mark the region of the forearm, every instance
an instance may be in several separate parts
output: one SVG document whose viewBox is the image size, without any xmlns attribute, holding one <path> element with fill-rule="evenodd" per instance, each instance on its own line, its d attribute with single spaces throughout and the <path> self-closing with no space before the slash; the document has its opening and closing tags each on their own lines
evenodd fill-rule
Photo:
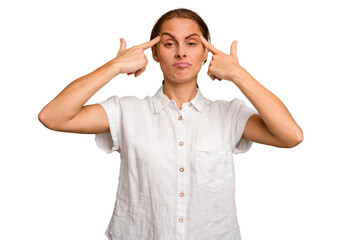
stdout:
<svg viewBox="0 0 360 240">
<path fill-rule="evenodd" d="M 77 79 L 72 82 L 63 90 L 50 102 L 43 108 L 39 115 L 40 120 L 49 122 L 53 124 L 59 123 L 70 120 L 77 115 L 86 102 L 100 89 L 105 85 L 112 79 L 119 74 L 119 68 L 115 66 L 114 61 L 109 61 L 102 66 L 90 73 Z"/>
<path fill-rule="evenodd" d="M 298 141 L 302 138 L 302 131 L 295 121 L 290 113 L 286 107 L 279 98 L 277 98 L 274 94 L 264 87 L 253 77 L 243 68 L 240 68 L 238 72 L 234 78 L 233 77 L 233 82 L 242 92 L 249 100 L 257 110 L 270 132 L 275 138 L 284 143 Z"/>
</svg>

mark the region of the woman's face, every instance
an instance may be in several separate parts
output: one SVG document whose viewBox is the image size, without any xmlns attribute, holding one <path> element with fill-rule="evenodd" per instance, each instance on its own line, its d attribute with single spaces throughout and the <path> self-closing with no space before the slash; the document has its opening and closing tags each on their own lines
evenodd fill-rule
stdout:
<svg viewBox="0 0 360 240">
<path fill-rule="evenodd" d="M 154 60 L 160 63 L 161 69 L 164 75 L 164 79 L 166 79 L 173 82 L 180 83 L 188 82 L 197 80 L 197 76 L 202 66 L 202 62 L 206 60 L 208 55 L 208 50 L 202 45 L 200 37 L 202 34 L 198 25 L 195 21 L 185 18 L 174 18 L 164 22 L 160 31 L 161 41 L 152 49 Z"/>
</svg>

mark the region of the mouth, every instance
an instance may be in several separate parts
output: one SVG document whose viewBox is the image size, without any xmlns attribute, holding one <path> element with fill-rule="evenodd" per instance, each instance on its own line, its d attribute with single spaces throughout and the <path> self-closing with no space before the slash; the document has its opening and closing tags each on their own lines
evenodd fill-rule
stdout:
<svg viewBox="0 0 360 240">
<path fill-rule="evenodd" d="M 192 65 L 187 62 L 183 61 L 178 61 L 174 63 L 173 66 L 180 68 L 185 68 L 190 66 Z"/>
</svg>

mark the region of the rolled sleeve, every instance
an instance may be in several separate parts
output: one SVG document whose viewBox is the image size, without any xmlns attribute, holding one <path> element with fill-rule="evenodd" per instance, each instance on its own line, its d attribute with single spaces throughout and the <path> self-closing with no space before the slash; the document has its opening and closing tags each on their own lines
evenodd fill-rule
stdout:
<svg viewBox="0 0 360 240">
<path fill-rule="evenodd" d="M 257 111 L 247 106 L 245 102 L 240 99 L 236 98 L 231 101 L 230 109 L 231 135 L 232 151 L 234 154 L 243 153 L 247 152 L 251 147 L 253 142 L 245 139 L 242 137 L 246 124 L 248 120 L 252 115 L 257 113 Z"/>
<path fill-rule="evenodd" d="M 99 133 L 95 134 L 95 141 L 98 147 L 106 153 L 110 153 L 114 151 L 121 152 L 122 130 L 121 131 L 122 121 L 122 114 L 121 99 L 117 96 L 111 96 L 106 100 L 102 102 L 98 103 L 103 107 L 106 113 L 108 120 L 109 124 L 110 132 L 103 133 Z"/>
</svg>

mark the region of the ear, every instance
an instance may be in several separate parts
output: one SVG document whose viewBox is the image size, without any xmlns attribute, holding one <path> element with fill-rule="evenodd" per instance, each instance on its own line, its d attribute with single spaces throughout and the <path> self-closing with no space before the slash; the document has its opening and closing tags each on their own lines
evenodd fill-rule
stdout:
<svg viewBox="0 0 360 240">
<path fill-rule="evenodd" d="M 152 55 L 154 60 L 157 62 L 159 62 L 159 58 L 157 54 L 157 50 L 156 45 L 152 47 L 151 46 L 152 51 Z"/>
<path fill-rule="evenodd" d="M 208 55 L 209 50 L 205 47 L 203 48 L 206 48 L 204 50 L 203 59 L 202 57 L 202 61 L 203 63 L 206 59 L 207 61 Z"/>
</svg>

